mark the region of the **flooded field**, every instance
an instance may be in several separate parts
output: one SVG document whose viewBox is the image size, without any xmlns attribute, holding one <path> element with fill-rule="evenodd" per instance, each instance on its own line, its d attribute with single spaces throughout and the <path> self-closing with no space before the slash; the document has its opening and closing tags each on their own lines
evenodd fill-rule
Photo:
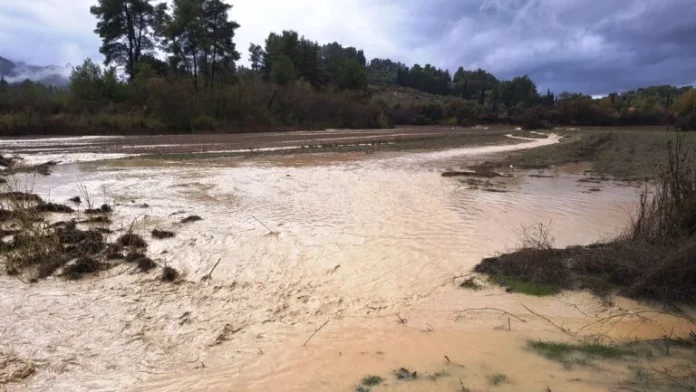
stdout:
<svg viewBox="0 0 696 392">
<path fill-rule="evenodd" d="M 682 361 L 678 347 L 669 358 L 645 353 L 659 348 L 641 347 L 640 355 L 565 363 L 545 358 L 528 347 L 529 341 L 579 342 L 599 337 L 606 342 L 622 342 L 689 333 L 688 322 L 654 311 L 649 305 L 615 297 L 610 304 L 584 292 L 566 292 L 554 297 L 534 297 L 508 292 L 478 277 L 482 289 L 472 290 L 459 287 L 480 259 L 517 247 L 524 230 L 538 224 L 550 225 L 555 246 L 587 244 L 619 234 L 629 222 L 640 192 L 636 187 L 610 181 L 583 183 L 582 165 L 537 172 L 516 172 L 515 176 L 475 182 L 441 176 L 442 171 L 462 169 L 505 152 L 557 143 L 559 138 L 553 134 L 541 139 L 516 139 L 514 144 L 404 153 L 348 154 L 327 153 L 179 161 L 137 159 L 104 161 L 80 154 L 106 154 L 96 158 L 118 158 L 112 139 L 81 139 L 78 152 L 63 147 L 65 141 L 33 142 L 45 153 L 72 163 L 57 166 L 49 177 L 22 175 L 22 186 L 61 204 L 85 188 L 94 202 L 114 204 L 113 237 L 131 228 L 149 240 L 147 254 L 162 266 L 172 266 L 182 273 L 181 283 L 161 283 L 155 273 L 141 275 L 124 265 L 73 283 L 55 277 L 29 285 L 10 276 L 0 276 L 0 350 L 33 363 L 37 373 L 17 383 L 0 384 L 0 389 L 38 391 L 371 391 L 616 391 L 635 382 L 637 369 Z M 155 240 L 149 234 L 154 227 L 175 232 L 175 238 Z M 142 153 L 138 138 L 126 154 Z M 203 221 L 180 223 L 188 215 L 199 215 Z M 370 374 L 384 379 L 377 383 L 360 381 Z M 12 152 L 30 154 L 27 141 Z M 347 137 L 327 132 L 331 139 Z"/>
</svg>

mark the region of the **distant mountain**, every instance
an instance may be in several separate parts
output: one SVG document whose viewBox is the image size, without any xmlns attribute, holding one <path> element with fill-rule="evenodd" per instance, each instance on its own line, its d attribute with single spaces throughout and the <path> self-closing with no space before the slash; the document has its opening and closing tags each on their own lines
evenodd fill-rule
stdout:
<svg viewBox="0 0 696 392">
<path fill-rule="evenodd" d="M 0 74 L 10 83 L 16 83 L 28 79 L 37 82 L 58 87 L 63 87 L 69 85 L 69 79 L 72 67 L 69 63 L 64 66 L 48 65 L 50 66 L 39 66 L 31 65 L 21 62 L 15 62 L 0 56 Z"/>
</svg>

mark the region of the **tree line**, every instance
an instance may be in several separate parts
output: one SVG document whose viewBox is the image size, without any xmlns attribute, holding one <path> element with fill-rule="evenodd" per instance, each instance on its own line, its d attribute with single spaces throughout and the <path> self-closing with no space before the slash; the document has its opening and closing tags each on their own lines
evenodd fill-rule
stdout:
<svg viewBox="0 0 696 392">
<path fill-rule="evenodd" d="M 390 59 L 374 59 L 368 62 L 363 51 L 334 42 L 322 45 L 291 31 L 270 34 L 262 44 L 251 43 L 248 49 L 249 67 L 239 66 L 240 54 L 234 40 L 239 24 L 231 18 L 232 6 L 221 0 L 173 0 L 170 5 L 149 0 L 99 0 L 90 12 L 98 19 L 95 32 L 101 39 L 100 53 L 104 56 L 104 66 L 87 59 L 73 70 L 69 89 L 63 90 L 27 81 L 10 85 L 0 76 L 0 135 L 17 135 L 33 133 L 119 133 L 216 131 L 239 132 L 245 131 L 335 127 L 353 128 L 388 127 L 394 124 L 434 124 L 463 125 L 486 122 L 513 123 L 535 128 L 561 124 L 586 125 L 676 125 L 683 129 L 696 129 L 696 93 L 689 87 L 657 86 L 609 95 L 600 99 L 573 93 L 539 93 L 533 80 L 525 75 L 502 81 L 483 69 L 467 70 L 461 67 L 453 74 L 428 64 L 408 66 Z M 384 99 L 390 94 L 409 99 Z"/>
</svg>

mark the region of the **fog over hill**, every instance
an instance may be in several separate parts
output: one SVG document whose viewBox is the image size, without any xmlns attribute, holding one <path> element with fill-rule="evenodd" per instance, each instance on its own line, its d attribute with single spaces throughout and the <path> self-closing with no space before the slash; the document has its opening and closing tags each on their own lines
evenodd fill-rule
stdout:
<svg viewBox="0 0 696 392">
<path fill-rule="evenodd" d="M 8 83 L 18 83 L 26 79 L 50 85 L 61 87 L 69 85 L 69 79 L 72 69 L 72 65 L 68 64 L 61 66 L 54 65 L 42 66 L 31 65 L 23 62 L 16 62 L 0 56 L 0 76 L 3 76 Z"/>
</svg>

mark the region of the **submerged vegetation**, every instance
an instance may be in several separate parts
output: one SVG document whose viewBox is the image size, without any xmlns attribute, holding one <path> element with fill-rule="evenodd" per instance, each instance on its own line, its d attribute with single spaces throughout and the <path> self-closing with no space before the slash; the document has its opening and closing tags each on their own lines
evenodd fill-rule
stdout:
<svg viewBox="0 0 696 392">
<path fill-rule="evenodd" d="M 575 343 L 550 342 L 542 341 L 528 341 L 527 347 L 548 359 L 560 362 L 565 363 L 575 354 L 582 354 L 588 357 L 592 357 L 610 359 L 614 359 L 623 358 L 627 356 L 635 355 L 635 352 L 627 348 L 616 346 L 605 345 L 597 343 L 583 343 L 579 344 Z"/>
<path fill-rule="evenodd" d="M 32 281 L 49 277 L 55 275 L 74 280 L 80 279 L 83 275 L 95 273 L 112 268 L 122 261 L 135 262 L 140 271 L 147 272 L 158 265 L 143 254 L 131 252 L 128 257 L 123 256 L 124 249 L 143 249 L 147 247 L 146 242 L 138 235 L 131 232 L 122 235 L 113 243 L 109 243 L 103 233 L 112 233 L 108 228 L 94 228 L 90 226 L 86 229 L 79 228 L 77 224 L 110 223 L 108 219 L 103 215 L 80 221 L 75 218 L 51 223 L 47 219 L 46 213 L 55 213 L 68 214 L 79 213 L 66 206 L 44 201 L 41 197 L 32 193 L 15 191 L 17 180 L 10 176 L 10 180 L 3 185 L 8 190 L 2 194 L 2 224 L 13 229 L 2 229 L 3 239 L 0 239 L 0 251 L 3 255 L 5 273 L 19 277 L 26 276 Z M 177 279 L 179 273 L 172 269 L 163 272 L 163 281 L 173 281 Z M 111 213 L 113 209 L 105 204 L 97 209 L 85 209 L 84 213 Z M 137 258 L 130 255 L 136 254 Z"/>
</svg>

